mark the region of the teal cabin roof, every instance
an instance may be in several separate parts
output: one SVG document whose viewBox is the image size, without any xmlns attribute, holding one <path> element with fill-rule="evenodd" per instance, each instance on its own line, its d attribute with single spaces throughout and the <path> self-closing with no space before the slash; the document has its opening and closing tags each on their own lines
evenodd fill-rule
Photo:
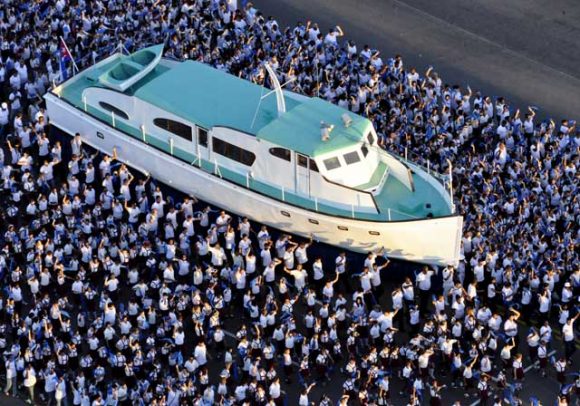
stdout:
<svg viewBox="0 0 580 406">
<path fill-rule="evenodd" d="M 198 125 L 207 128 L 218 126 L 230 127 L 254 135 L 264 127 L 277 118 L 276 98 L 272 95 L 262 100 L 259 110 L 256 112 L 261 97 L 270 91 L 250 82 L 216 69 L 208 65 L 191 61 L 186 61 L 176 65 L 155 79 L 144 83 L 133 92 L 135 96 Z M 286 99 L 287 109 L 292 109 L 298 102 Z"/>
<path fill-rule="evenodd" d="M 370 121 L 330 103 L 317 98 L 298 100 L 285 96 L 286 112 L 278 118 L 275 94 L 271 94 L 260 102 L 260 98 L 271 91 L 260 86 L 201 63 L 190 61 L 184 61 L 152 80 L 144 83 L 133 91 L 135 96 L 205 128 L 217 126 L 229 127 L 255 135 L 259 138 L 313 157 L 357 143 L 370 129 L 371 125 Z M 328 141 L 322 141 L 320 129 L 321 121 L 335 126 Z M 348 129 L 343 124 L 341 116 L 347 112 L 353 121 Z"/>
<path fill-rule="evenodd" d="M 216 126 L 228 127 L 253 135 L 277 145 L 314 157 L 358 143 L 371 128 L 371 121 L 318 98 L 301 98 L 285 97 L 286 112 L 279 118 L 275 94 L 271 94 L 261 100 L 270 90 L 199 62 L 188 61 L 167 65 L 158 65 L 163 49 L 162 45 L 147 48 L 128 56 L 120 55 L 105 64 L 100 64 L 83 72 L 77 80 L 64 85 L 62 97 L 76 103 L 81 103 L 83 90 L 89 87 L 102 87 L 116 90 L 143 100 L 199 126 L 210 129 Z M 321 121 L 328 125 L 334 125 L 328 141 L 321 141 Z M 347 129 L 341 119 L 346 112 L 353 121 Z"/>
<path fill-rule="evenodd" d="M 318 98 L 309 98 L 260 130 L 258 134 L 258 138 L 266 140 L 272 143 L 286 147 L 309 156 L 314 157 L 347 147 L 358 144 L 371 128 L 371 122 L 367 119 L 349 112 L 342 108 Z M 328 140 L 323 141 L 321 134 L 321 124 L 322 120 L 326 125 L 335 125 Z M 342 116 L 345 112 L 353 120 L 347 129 L 342 120 Z"/>
</svg>

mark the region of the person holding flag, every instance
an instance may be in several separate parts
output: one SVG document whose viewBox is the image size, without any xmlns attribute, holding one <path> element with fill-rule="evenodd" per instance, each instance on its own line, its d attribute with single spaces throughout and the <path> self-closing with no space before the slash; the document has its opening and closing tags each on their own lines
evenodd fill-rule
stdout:
<svg viewBox="0 0 580 406">
<path fill-rule="evenodd" d="M 79 70 L 74 60 L 70 51 L 63 38 L 59 37 L 60 42 L 59 55 L 60 79 L 61 83 L 68 79 L 68 75 L 67 64 L 72 61 L 73 69 L 73 76 Z"/>
</svg>

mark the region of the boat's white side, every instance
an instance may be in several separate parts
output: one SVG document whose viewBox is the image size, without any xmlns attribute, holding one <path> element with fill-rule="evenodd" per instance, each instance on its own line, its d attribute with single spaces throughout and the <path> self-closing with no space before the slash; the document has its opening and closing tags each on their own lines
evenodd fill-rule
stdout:
<svg viewBox="0 0 580 406">
<path fill-rule="evenodd" d="M 424 263 L 439 265 L 455 264 L 459 256 L 463 217 L 459 216 L 396 222 L 376 222 L 337 217 L 306 210 L 257 193 L 222 179 L 155 149 L 95 119 L 52 94 L 47 94 L 45 98 L 51 124 L 70 134 L 81 133 L 85 143 L 110 155 L 116 147 L 118 158 L 137 170 L 150 174 L 156 179 L 177 189 L 230 212 L 246 216 L 253 220 L 288 232 L 307 237 L 313 235 L 316 240 L 357 252 L 367 252 L 383 247 L 389 257 Z"/>
</svg>

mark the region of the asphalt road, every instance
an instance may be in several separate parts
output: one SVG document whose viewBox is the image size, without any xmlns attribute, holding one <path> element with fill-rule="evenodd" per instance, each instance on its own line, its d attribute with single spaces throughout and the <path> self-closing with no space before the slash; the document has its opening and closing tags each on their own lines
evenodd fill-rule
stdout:
<svg viewBox="0 0 580 406">
<path fill-rule="evenodd" d="M 438 0 L 254 0 L 255 5 L 267 16 L 272 15 L 284 26 L 309 19 L 318 23 L 323 33 L 338 24 L 344 29 L 346 38 L 355 40 L 360 50 L 365 43 L 380 50 L 384 59 L 401 53 L 407 66 L 413 66 L 422 71 L 431 64 L 448 84 L 470 85 L 474 89 L 478 89 L 491 96 L 505 96 L 518 107 L 540 106 L 540 117 L 567 118 L 578 118 L 580 109 L 580 2 L 573 0 Z"/>
</svg>

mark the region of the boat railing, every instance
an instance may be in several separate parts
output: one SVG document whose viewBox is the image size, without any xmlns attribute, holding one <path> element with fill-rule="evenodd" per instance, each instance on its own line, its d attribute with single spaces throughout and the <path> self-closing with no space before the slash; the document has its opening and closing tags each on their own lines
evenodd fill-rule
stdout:
<svg viewBox="0 0 580 406">
<path fill-rule="evenodd" d="M 274 185 L 253 178 L 252 174 L 249 172 L 245 174 L 244 183 L 247 189 L 279 199 L 284 202 L 320 213 L 364 220 L 376 220 L 381 213 L 377 206 L 374 198 L 370 192 L 363 192 L 355 189 L 347 190 L 348 188 L 338 184 L 331 186 L 338 188 L 337 193 L 340 193 L 343 198 L 342 203 L 335 199 L 323 199 L 316 196 L 307 196 L 296 192 L 283 186 Z M 228 178 L 236 177 L 238 172 L 227 169 L 229 174 Z"/>
<path fill-rule="evenodd" d="M 406 163 L 410 163 L 422 169 L 430 175 L 433 176 L 442 182 L 442 183 L 448 181 L 448 174 L 444 174 L 437 171 L 434 166 L 429 159 L 422 156 L 414 152 L 407 147 L 399 144 L 394 147 L 397 149 L 393 155 L 399 160 Z M 390 152 L 383 148 L 380 148 L 387 153 Z"/>
<path fill-rule="evenodd" d="M 455 205 L 453 201 L 453 184 L 452 179 L 453 167 L 451 162 L 447 159 L 448 167 L 448 174 L 443 174 L 435 170 L 434 170 L 430 160 L 412 151 L 407 147 L 398 143 L 396 147 L 400 153 L 394 153 L 390 154 L 403 163 L 420 168 L 429 175 L 436 179 L 443 187 L 451 202 L 452 210 L 455 213 Z M 381 152 L 386 154 L 390 152 L 380 147 Z"/>
<path fill-rule="evenodd" d="M 390 208 L 388 208 L 387 211 L 387 218 L 390 222 L 394 219 L 396 214 L 404 219 L 420 219 L 422 218 L 405 212 Z"/>
<path fill-rule="evenodd" d="M 294 206 L 320 213 L 354 219 L 376 221 L 380 219 L 386 219 L 386 215 L 380 212 L 371 193 L 354 189 L 350 190 L 347 186 L 340 185 L 332 186 L 337 188 L 336 194 L 346 198 L 339 204 L 335 201 L 323 199 L 312 196 L 306 196 L 276 185 L 272 185 L 256 179 L 249 173 L 245 174 L 219 163 L 216 159 L 208 160 L 202 158 L 193 151 L 189 151 L 180 148 L 172 142 L 172 138 L 164 139 L 148 132 L 145 126 L 134 127 L 112 112 L 105 112 L 83 101 L 79 103 L 69 103 L 116 129 L 125 133 L 142 142 L 147 146 L 166 153 L 189 165 L 194 165 L 213 175 L 268 197 L 279 199 Z M 393 218 L 399 220 L 411 217 L 402 213 L 396 215 L 393 210 Z"/>
</svg>

